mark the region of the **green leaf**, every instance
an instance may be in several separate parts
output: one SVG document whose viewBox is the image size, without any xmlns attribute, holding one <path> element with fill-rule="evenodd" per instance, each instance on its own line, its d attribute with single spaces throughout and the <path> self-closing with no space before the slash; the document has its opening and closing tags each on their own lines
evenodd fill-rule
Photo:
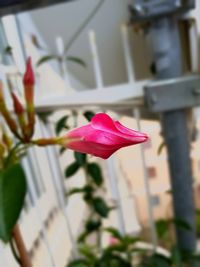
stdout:
<svg viewBox="0 0 200 267">
<path fill-rule="evenodd" d="M 12 55 L 12 47 L 8 45 L 9 46 L 5 47 L 4 52 L 4 54 L 11 55 Z"/>
<path fill-rule="evenodd" d="M 67 267 L 88 267 L 88 262 L 86 260 L 82 259 L 79 259 L 75 260 L 68 264 Z"/>
<path fill-rule="evenodd" d="M 69 191 L 67 194 L 67 196 L 73 195 L 79 193 L 83 193 L 84 192 L 84 188 L 74 188 L 70 190 Z"/>
<path fill-rule="evenodd" d="M 88 203 L 90 203 L 93 199 L 93 195 L 92 195 L 95 189 L 91 186 L 90 185 L 86 185 L 84 191 L 85 194 L 84 195 L 83 199 Z"/>
<path fill-rule="evenodd" d="M 94 163 L 90 163 L 88 164 L 87 165 L 87 171 L 90 176 L 93 180 L 95 184 L 99 186 L 102 185 L 103 181 L 103 179 L 101 169 L 98 164 Z"/>
<path fill-rule="evenodd" d="M 85 240 L 90 233 L 89 234 L 86 230 L 85 232 L 82 232 L 79 236 L 77 242 L 80 243 L 84 243 L 85 241 Z"/>
<path fill-rule="evenodd" d="M 158 267 L 171 267 L 172 265 L 171 266 L 171 262 L 170 258 L 167 257 L 161 254 L 156 253 L 152 256 L 151 261 L 153 265 L 151 266 Z M 178 267 L 177 265 L 176 267 Z"/>
<path fill-rule="evenodd" d="M 172 267 L 172 264 L 171 259 L 161 254 L 155 253 L 155 254 L 148 256 L 145 255 L 140 264 L 139 263 L 139 267 Z M 177 265 L 176 267 L 178 267 Z"/>
<path fill-rule="evenodd" d="M 178 228 L 184 229 L 190 231 L 192 230 L 192 228 L 188 223 L 181 219 L 175 218 L 177 219 L 172 219 L 171 222 L 175 224 Z"/>
<path fill-rule="evenodd" d="M 37 61 L 36 66 L 37 64 L 37 68 L 38 67 L 43 64 L 51 60 L 59 60 L 59 57 L 56 55 L 46 55 L 42 57 Z"/>
<path fill-rule="evenodd" d="M 96 212 L 102 217 L 106 218 L 108 215 L 110 210 L 106 203 L 102 198 L 98 197 L 97 197 L 93 199 L 93 206 Z"/>
<path fill-rule="evenodd" d="M 84 166 L 86 162 L 87 156 L 86 154 L 78 152 L 74 152 L 74 156 L 76 160 L 76 161 L 80 166 Z"/>
<path fill-rule="evenodd" d="M 169 220 L 159 219 L 161 220 L 156 221 L 155 225 L 158 237 L 161 239 L 166 236 L 167 232 L 168 233 L 170 222 Z"/>
<path fill-rule="evenodd" d="M 120 243 L 118 244 L 114 244 L 110 245 L 106 248 L 104 250 L 104 255 L 108 255 L 113 253 L 114 252 L 122 252 L 120 253 L 128 251 L 127 250 L 127 248 L 124 244 Z"/>
<path fill-rule="evenodd" d="M 159 155 L 161 154 L 163 149 L 166 145 L 164 141 L 159 145 L 157 152 L 158 156 Z"/>
<path fill-rule="evenodd" d="M 89 121 L 91 121 L 92 117 L 95 116 L 95 113 L 91 111 L 85 111 L 83 114 L 85 118 Z"/>
<path fill-rule="evenodd" d="M 114 237 L 120 240 L 122 240 L 122 238 L 123 238 L 121 234 L 116 228 L 112 227 L 108 227 L 103 229 L 107 232 L 108 232 Z"/>
<path fill-rule="evenodd" d="M 51 111 L 49 112 L 38 112 L 37 114 L 41 120 L 45 123 L 48 122 L 48 117 L 53 114 L 52 113 Z"/>
<path fill-rule="evenodd" d="M 94 246 L 88 245 L 86 244 L 82 244 L 79 248 L 79 252 L 84 256 L 87 258 L 90 263 L 94 263 L 94 262 L 97 258 L 94 252 Z"/>
<path fill-rule="evenodd" d="M 24 172 L 20 164 L 12 165 L 5 170 L 0 172 L 0 237 L 4 242 L 8 242 L 10 239 L 12 230 L 16 223 L 19 217 L 21 211 L 23 207 L 26 190 L 26 180 Z"/>
<path fill-rule="evenodd" d="M 128 235 L 125 235 L 122 240 L 122 243 L 126 246 L 132 245 L 139 241 L 140 239 L 137 237 L 132 236 Z"/>
<path fill-rule="evenodd" d="M 62 147 L 59 149 L 59 153 L 62 154 L 66 151 L 66 148 L 65 147 Z"/>
<path fill-rule="evenodd" d="M 78 171 L 80 166 L 77 162 L 74 162 L 68 166 L 65 171 L 65 177 L 68 178 L 72 176 Z"/>
<path fill-rule="evenodd" d="M 56 135 L 59 135 L 62 130 L 65 129 L 69 129 L 69 128 L 66 124 L 69 117 L 70 116 L 66 115 L 64 116 L 58 120 L 57 124 L 56 122 L 55 132 L 56 130 Z"/>
<path fill-rule="evenodd" d="M 80 193 L 88 193 L 86 194 L 91 193 L 93 192 L 93 188 L 90 186 L 83 186 L 85 187 L 78 188 L 74 188 L 69 191 L 67 195 L 69 195 L 67 196 L 75 194 Z"/>
<path fill-rule="evenodd" d="M 86 231 L 90 233 L 91 232 L 98 230 L 101 226 L 101 224 L 102 224 L 100 220 L 96 220 L 92 219 L 94 220 L 90 220 L 86 222 L 85 227 Z"/>
<path fill-rule="evenodd" d="M 68 61 L 70 61 L 79 65 L 80 65 L 85 68 L 87 67 L 86 63 L 84 62 L 85 61 L 80 58 L 73 56 L 67 56 L 66 59 Z"/>
<path fill-rule="evenodd" d="M 131 264 L 124 259 L 118 255 L 110 254 L 111 255 L 107 254 L 109 255 L 102 256 L 97 265 L 97 267 L 131 267 Z"/>
<path fill-rule="evenodd" d="M 175 264 L 176 267 L 183 267 L 182 263 L 181 254 L 178 248 L 177 247 L 173 247 L 171 253 L 171 257 L 173 264 Z"/>
</svg>

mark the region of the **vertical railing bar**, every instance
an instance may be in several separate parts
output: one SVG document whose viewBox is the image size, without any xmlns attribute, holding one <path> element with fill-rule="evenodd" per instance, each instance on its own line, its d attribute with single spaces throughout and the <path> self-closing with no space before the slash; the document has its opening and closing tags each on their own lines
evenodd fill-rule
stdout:
<svg viewBox="0 0 200 267">
<path fill-rule="evenodd" d="M 135 82 L 134 69 L 132 59 L 131 51 L 130 47 L 129 40 L 128 28 L 126 24 L 122 24 L 121 29 L 122 40 L 124 53 L 125 61 L 126 65 L 126 69 L 128 77 L 128 81 L 129 83 L 133 83 Z"/>
<path fill-rule="evenodd" d="M 94 71 L 96 83 L 97 88 L 103 88 L 103 81 L 101 68 L 97 45 L 96 42 L 96 36 L 94 31 L 92 30 L 88 32 L 89 37 L 89 41 L 92 57 L 93 61 Z"/>
<path fill-rule="evenodd" d="M 118 178 L 116 173 L 116 169 L 114 160 L 114 156 L 111 156 L 107 161 L 108 168 L 109 172 L 109 177 L 108 177 L 110 184 L 112 196 L 115 201 L 117 205 L 117 208 L 116 213 L 117 211 L 119 229 L 122 234 L 125 234 L 125 224 L 123 211 L 122 207 L 121 198 L 118 185 Z"/>
<path fill-rule="evenodd" d="M 41 169 L 40 168 L 37 157 L 36 152 L 34 147 L 32 147 L 29 151 L 28 156 L 30 159 L 30 161 L 33 166 L 33 175 L 36 177 L 38 177 L 37 182 L 38 180 L 38 186 L 39 194 L 42 194 L 42 190 L 43 192 L 45 191 L 45 187 L 42 177 Z M 36 171 L 37 169 L 37 173 Z"/>
<path fill-rule="evenodd" d="M 77 249 L 75 240 L 72 231 L 68 216 L 65 198 L 64 189 L 63 191 L 64 185 L 64 183 L 62 183 L 61 177 L 63 177 L 63 173 L 61 171 L 60 164 L 58 161 L 59 155 L 55 156 L 52 159 L 52 152 L 58 154 L 55 148 L 53 147 L 47 147 L 46 149 L 47 157 L 52 174 L 53 182 L 55 186 L 56 191 L 60 206 L 64 213 L 64 216 L 69 236 L 72 246 L 74 259 L 75 258 L 77 257 Z M 52 130 L 48 122 L 45 126 L 46 126 L 45 128 L 41 121 L 40 124 L 40 128 L 42 133 L 44 137 L 50 137 L 50 133 L 52 133 Z M 48 129 L 48 133 L 47 135 L 47 131 Z"/>
<path fill-rule="evenodd" d="M 60 58 L 59 62 L 60 72 L 61 75 L 64 80 L 66 87 L 66 92 L 69 87 L 71 87 L 71 83 L 70 81 L 69 74 L 67 66 L 67 59 L 65 60 L 65 46 L 63 40 L 61 36 L 57 36 L 59 37 L 56 37 L 56 44 L 58 55 Z"/>
<path fill-rule="evenodd" d="M 46 229 L 43 221 L 42 218 L 40 210 L 38 203 L 38 200 L 36 192 L 35 187 L 32 180 L 32 169 L 30 172 L 30 168 L 33 169 L 31 166 L 31 162 L 29 162 L 28 156 L 27 158 L 22 160 L 22 164 L 24 168 L 26 173 L 27 173 L 27 179 L 28 185 L 30 189 L 31 195 L 32 193 L 33 201 L 34 201 L 37 214 L 41 227 L 42 235 L 43 233 L 44 242 L 46 246 L 48 253 L 50 256 L 51 265 L 52 267 L 56 267 L 56 265 L 53 257 L 53 253 L 52 253 L 50 245 L 48 241 Z"/>
<path fill-rule="evenodd" d="M 142 143 L 140 146 L 141 156 L 142 166 L 143 168 L 145 191 L 147 199 L 148 214 L 151 231 L 151 234 L 153 246 L 154 250 L 156 250 L 158 243 L 157 239 L 157 235 L 154 221 L 153 210 L 151 198 L 150 186 L 149 185 L 147 168 L 146 164 L 146 160 L 144 150 L 144 146 Z M 138 131 L 141 131 L 140 118 L 140 112 L 138 108 L 134 108 L 133 111 L 133 116 L 135 117 L 137 125 Z"/>
</svg>

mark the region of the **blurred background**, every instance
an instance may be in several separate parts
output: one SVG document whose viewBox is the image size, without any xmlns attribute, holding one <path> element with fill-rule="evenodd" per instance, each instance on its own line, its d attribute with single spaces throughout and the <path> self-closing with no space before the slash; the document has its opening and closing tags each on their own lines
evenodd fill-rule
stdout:
<svg viewBox="0 0 200 267">
<path fill-rule="evenodd" d="M 173 93 L 171 98 L 163 93 L 159 107 L 149 104 L 148 92 L 157 87 L 151 83 L 157 79 L 174 78 L 172 87 L 199 88 L 199 58 L 200 2 L 196 1 L 194 9 L 192 1 L 177 1 L 177 8 L 162 4 L 169 1 L 151 1 L 156 15 L 149 9 L 149 13 L 142 13 L 138 6 L 146 1 L 118 0 L 75 0 L 73 1 L 0 1 L 0 64 L 2 79 L 7 89 L 11 81 L 18 94 L 22 94 L 21 75 L 24 71 L 26 58 L 31 55 L 36 75 L 35 103 L 38 116 L 35 137 L 49 137 L 55 134 L 64 134 L 67 130 L 85 124 L 90 114 L 105 111 L 128 127 L 147 133 L 151 137 L 146 144 L 125 148 L 119 151 L 108 160 L 104 161 L 90 156 L 89 161 L 100 163 L 105 181 L 105 187 L 101 194 L 110 204 L 116 207 L 104 221 L 104 226 L 115 226 L 120 232 L 136 236 L 142 236 L 146 243 L 157 246 L 159 242 L 159 234 L 156 227 L 156 222 L 173 219 L 174 214 L 184 197 L 186 211 L 180 211 L 179 216 L 183 215 L 182 219 L 194 220 L 197 227 L 197 237 L 199 237 L 200 215 L 200 155 L 198 93 L 187 101 L 187 93 L 183 95 L 179 102 Z M 31 148 L 23 162 L 28 182 L 28 191 L 24 208 L 20 218 L 20 226 L 33 266 L 40 267 L 63 267 L 73 256 L 73 252 L 77 250 L 76 240 L 82 230 L 88 210 L 79 194 L 69 198 L 66 193 L 75 187 L 81 187 L 84 183 L 85 175 L 83 170 L 78 170 L 72 179 L 66 179 L 66 169 L 74 160 L 74 153 L 70 151 L 62 152 L 57 148 Z M 174 150 L 176 145 L 169 144 L 169 130 L 176 132 L 175 125 L 179 125 L 178 119 L 168 127 L 163 117 L 168 116 L 172 110 L 184 110 L 186 125 L 186 129 L 176 131 L 181 147 L 188 143 L 188 163 L 192 170 L 191 177 L 181 179 L 175 184 L 169 181 L 176 179 L 174 172 L 178 174 L 185 166 L 175 162 L 183 152 Z M 180 35 L 180 48 L 181 74 L 162 77 L 162 70 L 171 69 L 171 59 L 179 61 L 178 54 L 167 54 L 167 49 L 176 50 L 170 43 L 170 35 L 173 31 L 168 30 L 166 35 L 154 29 L 156 19 L 163 16 L 178 16 L 178 31 Z M 0 243 L 0 267 L 13 267 L 17 266 L 7 245 Z M 105 235 L 102 241 L 103 246 L 109 243 L 109 235 Z M 194 200 L 194 205 L 188 215 L 187 204 Z M 160 37 L 162 44 L 157 54 L 155 49 Z M 180 137 L 183 132 L 187 132 L 186 142 Z M 180 187 L 179 199 L 173 197 L 178 191 Z M 196 241 L 199 246 L 198 238 L 190 237 Z M 158 9 L 163 5 L 165 11 Z M 5 90 L 9 106 L 9 97 Z M 166 90 L 170 87 L 164 83 Z M 180 80 L 174 80 L 177 75 Z M 185 185 L 188 192 L 181 185 Z M 188 6 L 182 3 L 189 2 Z M 176 170 L 172 170 L 175 164 Z M 175 113 L 171 116 L 176 117 Z"/>
</svg>

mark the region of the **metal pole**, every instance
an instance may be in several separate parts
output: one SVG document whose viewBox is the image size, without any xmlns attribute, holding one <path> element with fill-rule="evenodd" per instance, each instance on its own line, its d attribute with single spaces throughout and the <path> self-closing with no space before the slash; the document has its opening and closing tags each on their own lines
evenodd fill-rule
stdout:
<svg viewBox="0 0 200 267">
<path fill-rule="evenodd" d="M 186 110 L 175 110 L 177 111 L 163 112 L 162 117 L 163 131 L 168 152 L 168 159 L 170 174 L 172 189 L 174 214 L 175 218 L 183 221 L 190 225 L 191 230 L 189 230 L 176 226 L 176 231 L 178 247 L 182 250 L 194 251 L 196 246 L 195 220 L 192 185 L 192 175 L 190 157 L 189 158 L 190 151 L 186 115 Z M 152 44 L 154 59 L 156 66 L 157 79 L 166 79 L 182 76 L 182 66 L 181 53 L 180 40 L 178 28 L 178 22 L 174 16 L 157 19 L 152 21 L 150 29 L 150 35 Z"/>
</svg>

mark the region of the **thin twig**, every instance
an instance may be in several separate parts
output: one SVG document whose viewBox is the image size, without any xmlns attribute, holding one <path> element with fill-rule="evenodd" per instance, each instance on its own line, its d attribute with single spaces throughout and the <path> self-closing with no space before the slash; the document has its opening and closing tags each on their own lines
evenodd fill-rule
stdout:
<svg viewBox="0 0 200 267">
<path fill-rule="evenodd" d="M 19 265 L 20 266 L 22 266 L 21 261 L 17 252 L 14 244 L 13 239 L 11 239 L 10 242 L 9 242 L 12 253 L 16 261 Z"/>
</svg>

